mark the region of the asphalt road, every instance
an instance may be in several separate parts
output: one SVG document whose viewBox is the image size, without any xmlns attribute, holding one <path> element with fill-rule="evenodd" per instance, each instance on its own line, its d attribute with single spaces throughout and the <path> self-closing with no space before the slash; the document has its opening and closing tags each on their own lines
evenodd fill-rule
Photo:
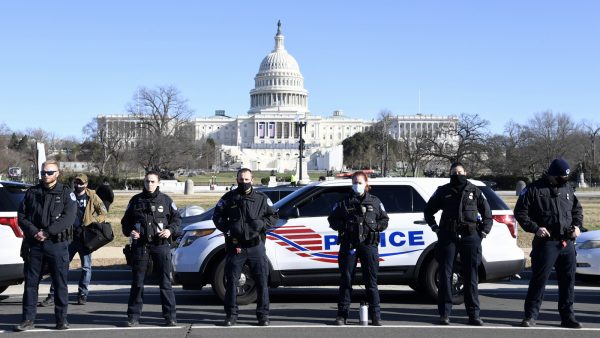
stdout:
<svg viewBox="0 0 600 338">
<path fill-rule="evenodd" d="M 190 291 L 175 287 L 179 327 L 163 328 L 158 288 L 152 285 L 145 289 L 145 305 L 140 328 L 125 328 L 126 314 L 126 305 L 129 289 L 128 281 L 123 280 L 99 281 L 102 276 L 122 276 L 127 274 L 116 272 L 99 274 L 93 282 L 87 306 L 75 305 L 76 282 L 73 278 L 69 286 L 71 294 L 69 313 L 70 331 L 53 331 L 54 323 L 53 308 L 39 308 L 36 329 L 19 335 L 37 337 L 91 337 L 106 336 L 137 337 L 227 337 L 236 336 L 287 337 L 388 337 L 393 336 L 426 337 L 436 336 L 455 337 L 534 337 L 597 337 L 600 332 L 600 284 L 581 284 L 576 287 L 576 310 L 578 318 L 585 326 L 583 330 L 568 330 L 559 327 L 559 317 L 556 310 L 557 292 L 555 282 L 550 282 L 537 326 L 533 328 L 521 328 L 517 326 L 522 318 L 523 301 L 527 287 L 527 280 L 522 280 L 480 285 L 482 311 L 481 315 L 486 324 L 483 328 L 466 325 L 467 320 L 464 306 L 456 306 L 451 318 L 452 325 L 447 327 L 434 325 L 438 318 L 436 305 L 406 287 L 383 286 L 381 292 L 383 327 L 365 327 L 358 325 L 358 303 L 363 295 L 361 288 L 357 288 L 350 320 L 351 324 L 345 327 L 338 327 L 331 325 L 336 313 L 336 288 L 279 288 L 271 290 L 271 327 L 265 328 L 256 326 L 254 305 L 242 306 L 237 327 L 229 328 L 220 326 L 224 316 L 222 306 L 209 288 L 199 291 Z M 10 287 L 0 298 L 0 332 L 12 332 L 12 327 L 21 320 L 22 285 Z M 48 282 L 44 281 L 40 287 L 40 299 L 44 298 L 49 288 Z"/>
</svg>

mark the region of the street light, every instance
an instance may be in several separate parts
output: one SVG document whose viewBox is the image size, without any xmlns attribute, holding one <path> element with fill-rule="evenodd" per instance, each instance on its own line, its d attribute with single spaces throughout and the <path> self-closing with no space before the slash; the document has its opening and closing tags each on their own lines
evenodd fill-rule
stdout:
<svg viewBox="0 0 600 338">
<path fill-rule="evenodd" d="M 303 158 L 303 154 L 305 147 L 305 141 L 302 136 L 302 131 L 306 129 L 307 122 L 296 122 L 296 128 L 298 129 L 299 135 L 299 157 L 298 155 L 299 161 L 298 182 L 302 181 L 303 176 L 302 173 Z"/>
</svg>

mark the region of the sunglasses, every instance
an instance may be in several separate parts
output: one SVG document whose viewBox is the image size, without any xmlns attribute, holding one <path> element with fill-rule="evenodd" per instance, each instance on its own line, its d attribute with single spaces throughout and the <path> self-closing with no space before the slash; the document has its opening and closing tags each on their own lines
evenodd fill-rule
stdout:
<svg viewBox="0 0 600 338">
<path fill-rule="evenodd" d="M 55 170 L 45 171 L 43 170 L 40 172 L 42 176 L 50 176 L 54 175 L 57 171 Z"/>
</svg>

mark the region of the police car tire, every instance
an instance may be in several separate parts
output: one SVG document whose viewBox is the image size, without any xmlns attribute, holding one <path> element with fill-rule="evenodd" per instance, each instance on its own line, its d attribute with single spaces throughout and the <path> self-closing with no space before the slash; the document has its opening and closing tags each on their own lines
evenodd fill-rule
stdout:
<svg viewBox="0 0 600 338">
<path fill-rule="evenodd" d="M 423 284 L 419 281 L 411 281 L 413 282 L 409 282 L 408 286 L 413 290 L 419 293 L 421 293 L 425 292 L 424 288 L 425 289 Z"/>
<path fill-rule="evenodd" d="M 438 297 L 437 276 L 439 264 L 435 258 L 431 258 L 427 263 L 426 268 L 423 274 L 423 278 L 422 283 L 424 286 L 424 291 L 432 300 L 437 301 Z M 459 305 L 464 303 L 464 290 L 462 287 L 459 293 L 453 295 L 452 300 L 453 305 Z"/>
<path fill-rule="evenodd" d="M 213 291 L 222 302 L 225 297 L 225 280 L 224 276 L 225 264 L 225 258 L 224 256 L 216 266 L 212 275 L 213 279 L 211 284 Z M 237 299 L 238 305 L 245 305 L 250 304 L 255 302 L 257 298 L 257 292 L 256 287 L 252 287 L 252 288 L 242 295 L 238 294 Z M 246 274 L 247 281 L 252 279 L 251 274 Z M 245 264 L 243 270 L 249 270 Z"/>
</svg>

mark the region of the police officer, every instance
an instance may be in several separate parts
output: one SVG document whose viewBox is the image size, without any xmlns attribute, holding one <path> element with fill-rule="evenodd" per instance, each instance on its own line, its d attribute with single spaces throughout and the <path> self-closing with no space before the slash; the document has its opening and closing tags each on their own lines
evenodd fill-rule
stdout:
<svg viewBox="0 0 600 338">
<path fill-rule="evenodd" d="M 179 231 L 181 219 L 174 202 L 170 197 L 159 191 L 160 175 L 155 171 L 150 171 L 145 174 L 143 192 L 132 197 L 121 221 L 123 234 L 132 238 L 132 254 L 133 258 L 132 279 L 127 312 L 128 318 L 127 325 L 131 327 L 137 326 L 142 311 L 144 280 L 150 258 L 155 262 L 154 271 L 158 271 L 162 312 L 167 326 L 176 326 L 176 304 L 170 278 L 172 268 L 170 246 L 172 239 Z"/>
<path fill-rule="evenodd" d="M 81 274 L 78 287 L 78 294 L 77 303 L 80 305 L 86 305 L 92 274 L 92 257 L 90 252 L 84 248 L 81 235 L 85 226 L 87 226 L 94 222 L 105 222 L 107 215 L 107 211 L 103 202 L 96 194 L 93 190 L 87 188 L 88 184 L 88 178 L 86 174 L 81 173 L 76 176 L 73 183 L 76 197 L 77 207 L 77 212 L 73 226 L 74 237 L 69 246 L 69 261 L 72 261 L 76 253 L 79 255 L 81 263 Z M 51 282 L 50 291 L 47 297 L 44 301 L 40 302 L 39 306 L 44 307 L 50 306 L 54 304 L 54 287 Z"/>
<path fill-rule="evenodd" d="M 467 180 L 467 173 L 460 162 L 451 164 L 450 173 L 450 183 L 439 187 L 427 203 L 424 210 L 424 218 L 433 231 L 437 234 L 438 240 L 436 247 L 436 258 L 439 264 L 438 310 L 440 317 L 439 325 L 450 325 L 449 317 L 452 307 L 452 288 L 451 283 L 456 255 L 459 253 L 464 281 L 464 297 L 465 307 L 469 318 L 468 325 L 483 326 L 483 322 L 480 318 L 480 306 L 478 296 L 478 267 L 481 262 L 481 242 L 491 230 L 493 222 L 490 208 L 488 203 L 481 191 Z M 442 211 L 440 225 L 437 224 L 434 215 L 441 209 Z"/>
<path fill-rule="evenodd" d="M 21 323 L 15 327 L 15 331 L 25 331 L 33 328 L 36 315 L 39 283 L 43 274 L 42 269 L 45 262 L 49 267 L 52 281 L 54 285 L 56 329 L 63 330 L 70 328 L 67 319 L 68 297 L 67 280 L 69 257 L 69 241 L 72 234 L 72 228 L 76 215 L 76 209 L 75 196 L 69 187 L 58 182 L 59 166 L 56 161 L 48 160 L 42 164 L 41 183 L 28 189 L 18 211 L 18 221 L 24 235 L 22 254 L 25 260 L 24 272 L 25 276 L 25 286 L 22 303 L 23 309 Z"/>
<path fill-rule="evenodd" d="M 377 197 L 370 194 L 367 175 L 361 171 L 352 174 L 352 192 L 341 201 L 336 204 L 328 219 L 331 228 L 338 232 L 340 247 L 338 255 L 338 262 L 341 275 L 338 300 L 338 307 L 335 325 L 346 325 L 351 302 L 352 286 L 352 280 L 354 276 L 357 264 L 357 259 L 360 259 L 363 278 L 365 285 L 370 317 L 374 326 L 381 326 L 380 301 L 377 280 L 379 262 L 378 245 L 380 241 L 380 233 L 387 228 L 389 219 L 383 205 Z"/>
<path fill-rule="evenodd" d="M 109 210 L 110 206 L 114 201 L 114 193 L 107 178 L 104 178 L 104 179 L 101 185 L 99 185 L 96 189 L 96 193 L 97 195 L 103 202 L 107 211 Z"/>
<path fill-rule="evenodd" d="M 243 265 L 248 262 L 252 276 L 256 282 L 258 291 L 256 314 L 260 326 L 266 326 L 270 325 L 269 314 L 268 276 L 269 270 L 265 247 L 266 232 L 275 225 L 278 216 L 271 201 L 264 193 L 252 189 L 253 178 L 251 169 L 244 168 L 237 171 L 237 188 L 226 193 L 218 202 L 212 219 L 216 227 L 225 235 L 226 255 L 225 271 L 226 283 L 224 306 L 226 317 L 224 321 L 224 326 L 232 326 L 236 324 L 238 314 L 237 295 L 237 287 Z"/>
<path fill-rule="evenodd" d="M 562 327 L 571 328 L 582 328 L 581 324 L 576 320 L 573 309 L 576 262 L 576 254 L 574 246 L 574 240 L 580 233 L 580 228 L 583 222 L 583 211 L 572 187 L 568 182 L 570 171 L 569 164 L 564 160 L 559 158 L 552 161 L 546 173 L 539 179 L 521 191 L 514 212 L 516 219 L 524 230 L 536 234 L 532 241 L 531 262 L 532 275 L 524 305 L 525 314 L 520 326 L 527 327 L 534 326 L 538 316 L 543 297 L 546 282 L 553 268 L 555 269 L 559 287 L 558 309 L 560 314 Z"/>
</svg>

